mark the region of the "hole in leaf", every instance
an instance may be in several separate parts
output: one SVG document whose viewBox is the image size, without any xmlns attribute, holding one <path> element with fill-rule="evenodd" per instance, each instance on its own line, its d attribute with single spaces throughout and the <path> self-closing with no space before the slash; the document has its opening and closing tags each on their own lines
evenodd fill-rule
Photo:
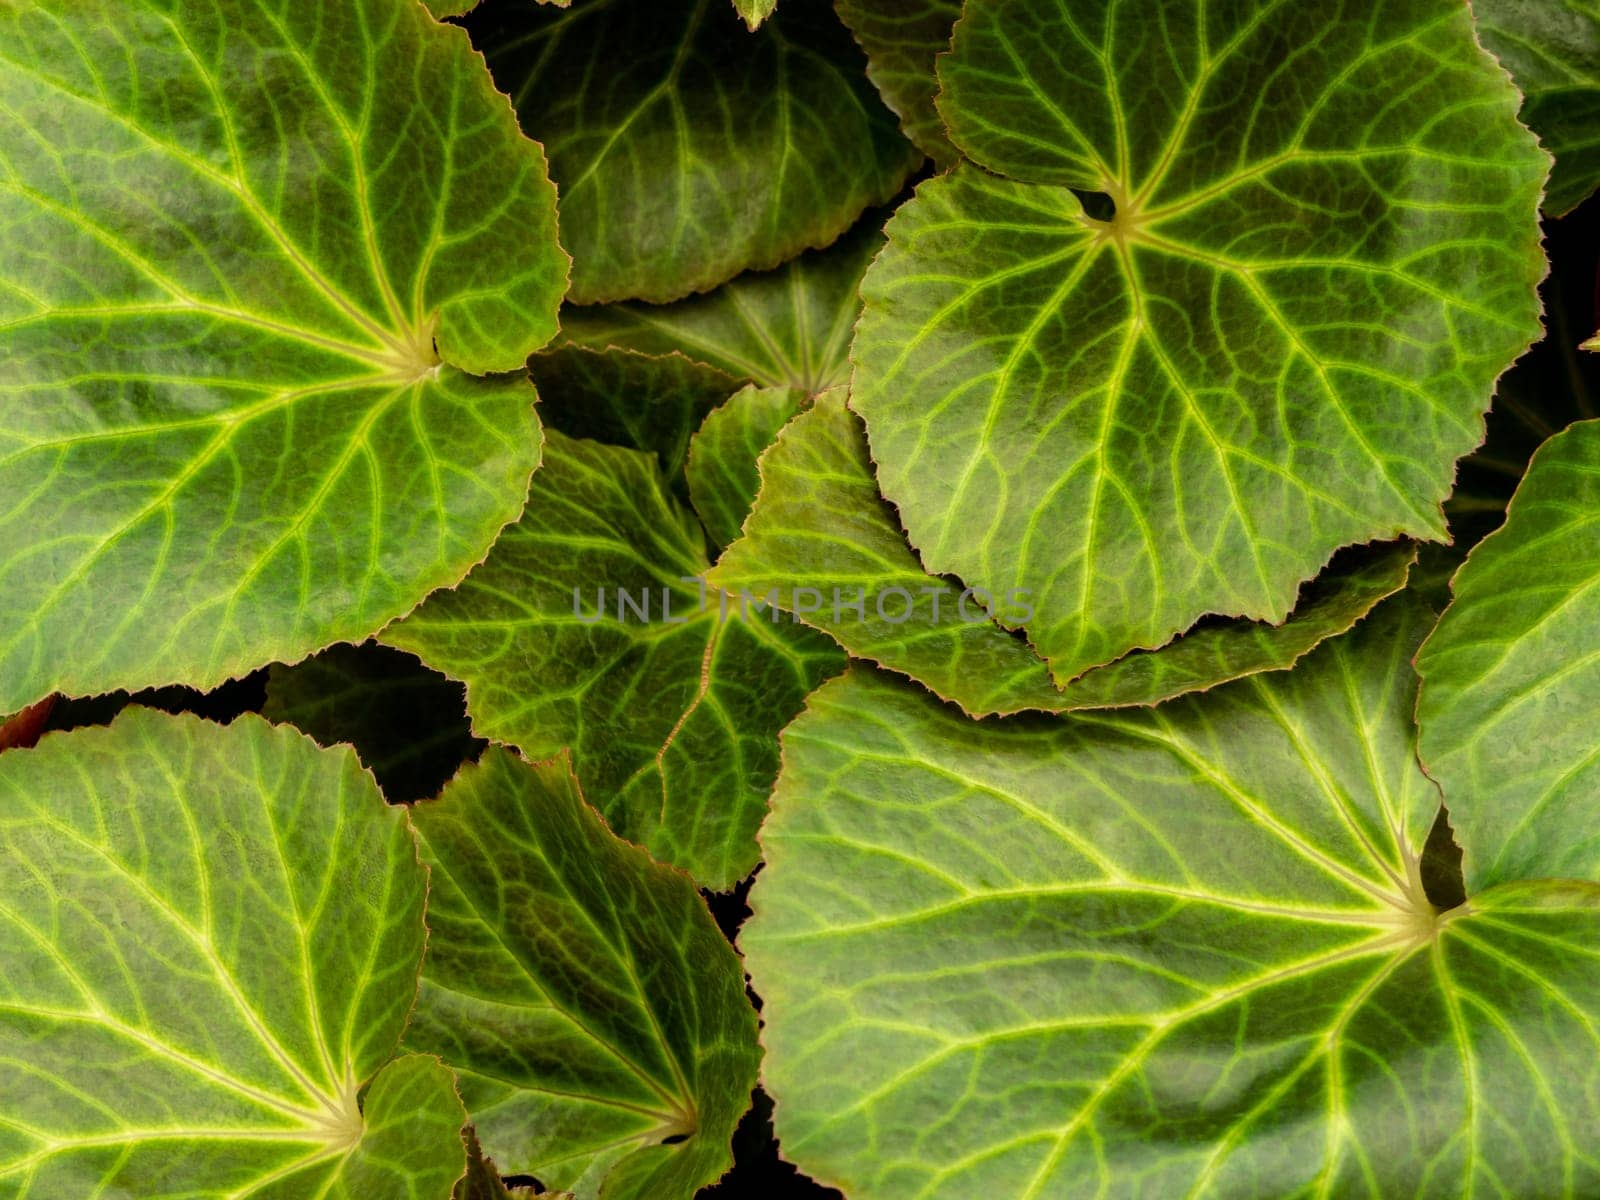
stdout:
<svg viewBox="0 0 1600 1200">
<path fill-rule="evenodd" d="M 1115 217 L 1117 208 L 1113 199 L 1108 193 L 1070 189 L 1083 206 L 1085 213 L 1090 219 L 1101 222 L 1111 222 Z"/>
<path fill-rule="evenodd" d="M 531 1175 L 522 1174 L 503 1177 L 502 1181 L 508 1189 L 525 1188 L 531 1188 L 536 1195 L 547 1190 L 541 1180 Z"/>
<path fill-rule="evenodd" d="M 672 1145 L 679 1144 L 688 1140 L 689 1134 L 680 1133 L 674 1134 L 662 1139 L 660 1144 L 665 1145 Z"/>
</svg>

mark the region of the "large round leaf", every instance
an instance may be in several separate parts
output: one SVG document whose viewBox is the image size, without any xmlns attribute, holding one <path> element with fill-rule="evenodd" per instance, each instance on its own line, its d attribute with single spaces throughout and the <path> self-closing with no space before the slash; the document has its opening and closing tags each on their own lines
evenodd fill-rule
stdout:
<svg viewBox="0 0 1600 1200">
<path fill-rule="evenodd" d="M 1600 3 L 1595 0 L 1471 0 L 1484 44 L 1501 60 L 1525 95 L 1522 115 L 1556 159 L 1544 203 L 1545 211 L 1560 216 L 1568 213 L 1600 186 Z"/>
<path fill-rule="evenodd" d="M 1281 621 L 1298 590 L 1343 545 L 1405 534 L 1438 538 L 1454 460 L 1478 443 L 1495 376 L 1537 335 L 1537 200 L 1548 161 L 1516 118 L 1517 93 L 1474 40 L 1469 11 L 1457 0 L 1396 0 L 1336 14 L 1321 6 L 1263 0 L 1219 7 L 1192 0 L 1064 6 L 1017 0 L 969 0 L 941 72 L 941 109 L 969 163 L 924 184 L 888 225 L 889 245 L 865 276 L 852 398 L 866 422 L 881 482 L 928 569 L 999 594 L 1026 588 L 1037 612 L 1026 633 L 1061 682 L 1137 647 L 1158 646 L 1208 612 Z M 1072 188 L 1106 194 L 1085 207 Z"/>
<path fill-rule="evenodd" d="M 1347 554 L 1308 587 L 1289 620 L 1276 626 L 1246 621 L 1220 623 L 1185 635 L 1160 650 L 1134 653 L 1086 673 L 1063 689 L 1055 686 L 1043 661 L 1020 639 L 989 619 L 997 600 L 928 574 L 916 559 L 892 510 L 879 497 L 863 429 L 838 390 L 817 397 L 813 408 L 788 424 L 759 461 L 760 493 L 748 519 L 739 511 L 744 536 L 730 546 L 707 577 L 711 585 L 732 594 L 763 597 L 831 636 L 852 654 L 906 674 L 973 715 L 1150 704 L 1257 672 L 1288 668 L 1320 642 L 1347 630 L 1381 600 L 1405 585 L 1416 547 L 1403 543 Z"/>
<path fill-rule="evenodd" d="M 108 728 L 51 735 L 36 749 L 0 755 L 0 1055 L 6 1063 L 0 1119 L 0 1193 L 43 1197 L 115 1196 L 296 1200 L 311 1196 L 373 1200 L 445 1200 L 464 1170 L 463 1113 L 449 1071 L 425 1056 L 391 1061 L 416 995 L 423 948 L 426 877 L 403 812 L 387 808 L 349 751 L 324 752 L 300 735 L 248 716 L 230 727 L 134 708 Z"/>
<path fill-rule="evenodd" d="M 749 1102 L 759 1060 L 755 1015 L 746 996 L 741 963 L 720 933 L 690 877 L 613 836 L 583 798 L 564 758 L 532 767 L 504 749 L 494 747 L 436 800 L 413 810 L 432 877 L 429 957 L 408 1046 L 438 1052 L 461 1070 L 463 1094 L 486 1152 L 507 1172 L 535 1174 L 545 1185 L 572 1190 L 583 1200 L 686 1200 L 731 1165 L 730 1138 Z"/>
<path fill-rule="evenodd" d="M 857 1200 L 937 1196 L 1342 1197 L 1587 1196 L 1600 1189 L 1600 1108 L 1600 885 L 1566 882 L 1511 882 L 1440 915 L 1423 895 L 1418 862 L 1439 798 L 1413 759 L 1411 655 L 1425 622 L 1393 601 L 1351 635 L 1329 642 L 1299 667 L 1133 714 L 974 723 L 910 685 L 859 669 L 821 689 L 785 736 L 785 768 L 762 839 L 767 855 L 741 941 L 764 1008 L 767 1082 L 785 1155 Z"/>
<path fill-rule="evenodd" d="M 829 245 L 868 207 L 894 196 L 918 159 L 863 75 L 860 52 L 824 3 L 794 4 L 751 34 L 722 0 L 584 0 L 566 13 L 520 2 L 488 7 L 471 17 L 473 34 L 501 87 L 511 95 L 526 131 L 548 147 L 552 174 L 561 189 L 561 237 L 575 259 L 570 299 L 581 304 L 632 298 L 661 303 L 712 287 L 745 270 L 772 268 L 806 249 Z"/>
<path fill-rule="evenodd" d="M 808 692 L 843 665 L 843 656 L 821 635 L 776 614 L 740 613 L 731 601 L 705 588 L 706 535 L 693 514 L 671 497 L 652 454 L 570 438 L 551 430 L 544 465 L 534 476 L 527 511 L 456 590 L 437 593 L 381 637 L 465 684 L 476 733 L 543 758 L 570 747 L 577 777 L 616 831 L 718 890 L 730 887 L 757 865 L 755 837 L 778 766 L 777 732 L 798 712 Z"/>
<path fill-rule="evenodd" d="M 1538 869 L 1575 878 L 1600 879 L 1600 739 L 1596 736 L 1600 683 L 1600 421 L 1575 424 L 1539 449 L 1509 508 L 1505 525 L 1477 546 L 1451 583 L 1455 598 L 1417 659 L 1424 682 L 1419 710 L 1423 762 L 1446 791 L 1469 885 L 1486 886 Z"/>
<path fill-rule="evenodd" d="M 554 196 L 539 148 L 524 138 L 461 31 L 436 24 L 410 0 L 268 5 L 246 0 L 47 0 L 0 8 L 0 107 L 8 114 L 0 158 L 0 445 L 0 711 L 55 690 L 88 693 L 177 681 L 206 686 L 272 659 L 292 660 L 335 640 L 362 638 L 439 586 L 456 581 L 519 511 L 540 444 L 527 379 L 468 374 L 512 370 L 552 334 L 567 265 L 555 241 Z"/>
</svg>

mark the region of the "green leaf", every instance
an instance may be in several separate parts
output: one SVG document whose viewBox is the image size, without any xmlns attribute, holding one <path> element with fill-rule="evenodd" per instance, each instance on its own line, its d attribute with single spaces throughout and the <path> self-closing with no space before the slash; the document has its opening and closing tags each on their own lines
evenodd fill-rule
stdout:
<svg viewBox="0 0 1600 1200">
<path fill-rule="evenodd" d="M 852 1196 L 1136 1196 L 1454 1197 L 1495 1194 L 1589 1195 L 1599 1189 L 1600 1087 L 1600 886 L 1562 881 L 1507 883 L 1440 915 L 1422 894 L 1418 860 L 1440 799 L 1415 763 L 1409 657 L 1426 623 L 1409 603 L 1389 603 L 1350 636 L 1329 642 L 1298 668 L 1127 714 L 974 723 L 915 687 L 860 667 L 820 690 L 785 736 L 785 767 L 762 838 L 768 861 L 751 894 L 755 915 L 741 935 L 754 987 L 764 1000 L 765 1077 L 786 1157 Z"/>
<path fill-rule="evenodd" d="M 1500 59 L 1524 94 L 1522 119 L 1535 131 L 1556 160 L 1543 207 L 1549 215 L 1564 216 L 1600 187 L 1600 4 L 1594 0 L 1472 0 L 1482 43 Z"/>
<path fill-rule="evenodd" d="M 867 208 L 896 194 L 918 158 L 864 77 L 860 51 L 824 4 L 793 4 L 752 35 L 721 0 L 586 0 L 565 14 L 515 3 L 483 10 L 473 32 L 501 88 L 512 96 L 524 128 L 548 148 L 552 175 L 561 190 L 561 237 L 575 259 L 569 300 L 581 304 L 633 298 L 664 303 L 717 285 L 745 270 L 773 268 L 807 249 L 831 244 Z"/>
<path fill-rule="evenodd" d="M 457 1184 L 453 1200 L 511 1200 L 539 1196 L 549 1197 L 553 1200 L 571 1200 L 571 1192 L 558 1193 L 543 1191 L 531 1186 L 507 1187 L 492 1160 L 484 1156 L 475 1132 L 469 1128 L 467 1132 L 468 1157 L 466 1174 Z"/>
<path fill-rule="evenodd" d="M 882 223 L 873 213 L 832 247 L 799 256 L 775 271 L 747 273 L 707 294 L 664 306 L 630 303 L 593 307 L 569 307 L 562 313 L 562 341 L 597 349 L 620 347 L 655 355 L 677 352 L 717 367 L 738 380 L 764 387 L 794 387 L 813 393 L 848 382 L 850 370 L 848 354 L 852 330 L 861 310 L 857 290 L 870 261 L 883 246 Z"/>
<path fill-rule="evenodd" d="M 227 727 L 132 707 L 109 727 L 48 736 L 36 749 L 0 755 L 0 1051 L 8 1071 L 0 1130 L 0 1191 L 19 1196 L 253 1197 L 445 1200 L 464 1168 L 463 1114 L 450 1071 L 429 1058 L 392 1058 L 416 995 L 424 943 L 427 881 L 404 813 L 385 805 L 351 753 L 319 751 L 307 738 L 248 716 Z"/>
<path fill-rule="evenodd" d="M 742 964 L 721 935 L 691 879 L 612 835 L 582 797 L 564 758 L 531 767 L 506 750 L 491 747 L 480 764 L 466 768 L 438 801 L 420 805 L 413 813 L 432 874 L 429 956 L 408 1045 L 438 1052 L 459 1067 L 464 1097 L 484 1147 L 506 1170 L 536 1174 L 546 1185 L 573 1190 L 583 1200 L 672 1200 L 718 1178 L 731 1162 L 730 1137 L 749 1103 L 759 1061 L 755 1014 L 745 994 Z"/>
<path fill-rule="evenodd" d="M 654 452 L 675 494 L 687 502 L 689 493 L 683 476 L 691 438 L 707 415 L 739 387 L 734 376 L 673 351 L 650 355 L 616 348 L 597 350 L 567 345 L 532 356 L 528 368 L 539 390 L 541 418 L 551 427 L 573 438 L 584 438 Z"/>
<path fill-rule="evenodd" d="M 324 746 L 349 743 L 392 803 L 404 803 L 431 797 L 454 775 L 463 761 L 477 757 L 486 744 L 472 735 L 462 686 L 425 667 L 415 657 L 372 642 L 360 646 L 338 645 L 295 665 L 274 664 L 269 670 L 263 715 L 273 722 L 294 725 Z"/>
<path fill-rule="evenodd" d="M 692 873 L 706 887 L 724 890 L 748 873 L 759 859 L 755 836 L 778 768 L 777 732 L 799 711 L 807 693 L 844 663 L 826 637 L 752 612 L 748 621 L 698 581 L 708 568 L 704 532 L 691 514 L 669 496 L 653 456 L 550 432 L 544 466 L 534 475 L 527 512 L 457 589 L 438 593 L 381 637 L 465 684 L 476 733 L 544 758 L 570 746 L 578 776 L 617 833 Z"/>
<path fill-rule="evenodd" d="M 1133 654 L 1084 675 L 1063 690 L 1055 688 L 1045 665 L 1022 640 L 989 620 L 988 599 L 923 571 L 892 510 L 879 496 L 862 426 L 836 389 L 817 398 L 813 407 L 785 428 L 760 462 L 760 495 L 741 539 L 733 543 L 707 577 L 712 586 L 737 595 L 774 596 L 776 605 L 835 638 L 850 653 L 906 674 L 975 716 L 1153 703 L 1256 672 L 1287 668 L 1319 642 L 1348 629 L 1380 600 L 1403 587 L 1417 551 L 1408 544 L 1382 546 L 1331 567 L 1311 585 L 1285 625 L 1227 622 L 1191 632 L 1159 651 Z"/>
<path fill-rule="evenodd" d="M 756 30 L 765 19 L 771 15 L 776 6 L 776 0 L 733 0 L 734 9 L 745 22 L 750 31 Z"/>
<path fill-rule="evenodd" d="M 688 468 L 688 487 L 692 501 L 714 547 L 725 548 L 738 538 L 762 484 L 757 460 L 778 435 L 783 426 L 800 412 L 807 398 L 802 390 L 782 388 L 759 388 L 748 386 L 710 414 L 692 440 Z"/>
<path fill-rule="evenodd" d="M 524 138 L 461 31 L 434 23 L 419 4 L 366 0 L 331 5 L 175 4 L 146 0 L 42 0 L 0 9 L 0 106 L 9 114 L 0 167 L 0 545 L 0 712 L 57 690 L 80 694 L 180 681 L 204 687 L 274 659 L 290 661 L 337 640 L 358 640 L 464 573 L 520 510 L 540 440 L 522 360 L 552 335 L 567 264 L 555 240 L 554 195 L 539 148 Z"/>
<path fill-rule="evenodd" d="M 1037 613 L 1026 631 L 1060 683 L 1135 648 L 1159 646 L 1206 613 L 1282 621 L 1299 590 L 1340 546 L 1407 535 L 1438 539 L 1455 459 L 1478 443 L 1494 379 L 1538 334 L 1536 284 L 1542 272 L 1535 208 L 1547 160 L 1515 118 L 1516 92 L 1474 41 L 1468 9 L 1452 0 L 1397 0 L 1378 21 L 1329 20 L 1321 7 L 1256 1 L 1219 9 L 1184 0 L 1085 7 L 1073 22 L 1062 7 L 1015 0 L 969 0 L 941 72 L 941 110 L 970 163 L 925 183 L 888 225 L 889 244 L 864 277 L 851 401 L 866 422 L 881 482 L 927 567 L 998 595 L 1025 588 Z M 1103 192 L 1116 209 L 1109 221 L 1093 217 L 1074 191 Z"/>
<path fill-rule="evenodd" d="M 953 26 L 961 11 L 961 0 L 835 0 L 836 10 L 868 55 L 868 74 L 889 108 L 899 116 L 905 134 L 943 170 L 955 162 L 959 154 L 950 142 L 934 102 L 938 87 L 935 66 L 936 55 L 949 50 Z"/>
<path fill-rule="evenodd" d="M 1417 659 L 1424 682 L 1419 710 L 1422 758 L 1429 772 L 1445 789 L 1470 888 L 1525 877 L 1531 869 L 1577 878 L 1600 879 L 1600 829 L 1595 820 L 1600 772 L 1593 711 L 1600 696 L 1600 657 L 1593 634 L 1600 623 L 1600 421 L 1575 424 L 1540 448 L 1510 506 L 1505 525 L 1478 545 L 1451 582 L 1455 598 Z"/>
</svg>

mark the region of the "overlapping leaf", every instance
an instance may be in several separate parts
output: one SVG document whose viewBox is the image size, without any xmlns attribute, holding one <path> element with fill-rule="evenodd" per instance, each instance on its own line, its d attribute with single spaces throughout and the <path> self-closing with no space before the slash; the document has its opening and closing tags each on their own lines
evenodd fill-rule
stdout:
<svg viewBox="0 0 1600 1200">
<path fill-rule="evenodd" d="M 732 1132 L 749 1103 L 759 1059 L 755 1015 L 746 997 L 741 964 L 714 924 L 691 879 L 614 837 L 585 803 L 564 760 L 531 767 L 504 749 L 493 748 L 434 801 L 413 811 L 434 876 L 429 910 L 432 935 L 423 989 L 407 1044 L 444 1055 L 461 1070 L 463 1094 L 483 1145 L 504 1170 L 535 1173 L 546 1185 L 572 1190 L 585 1200 L 685 1200 L 727 1170 Z"/>
<path fill-rule="evenodd" d="M 858 39 L 868 57 L 868 74 L 889 107 L 900 117 L 902 129 L 941 169 L 950 166 L 959 155 L 948 139 L 934 100 L 939 86 L 935 69 L 936 55 L 949 49 L 953 26 L 961 11 L 961 0 L 835 0 L 836 11 Z"/>
<path fill-rule="evenodd" d="M 438 593 L 381 637 L 466 684 L 475 731 L 543 758 L 570 746 L 578 776 L 616 832 L 689 871 L 708 888 L 727 888 L 748 873 L 758 858 L 754 839 L 778 765 L 776 735 L 818 683 L 842 665 L 842 655 L 819 633 L 751 611 L 749 620 L 698 581 L 708 567 L 704 532 L 691 514 L 669 496 L 653 456 L 549 433 L 544 465 L 534 476 L 527 512 L 455 591 Z"/>
<path fill-rule="evenodd" d="M 1495 377 L 1537 334 L 1537 201 L 1547 161 L 1516 117 L 1515 89 L 1475 42 L 1468 9 L 1452 0 L 1396 0 L 1377 19 L 1331 19 L 1326 8 L 1261 1 L 1219 9 L 1187 0 L 1066 7 L 1015 0 L 968 0 L 950 55 L 941 60 L 941 109 L 970 164 L 923 184 L 888 225 L 889 243 L 865 277 L 851 400 L 865 419 L 881 482 L 927 567 L 998 595 L 1025 588 L 1037 613 L 1026 634 L 1062 683 L 1133 648 L 1158 646 L 1208 612 L 1281 621 L 1298 592 L 1340 546 L 1404 534 L 1437 538 L 1455 459 L 1476 444 Z M 1105 194 L 1087 207 L 1072 190 Z"/>
<path fill-rule="evenodd" d="M 230 727 L 134 708 L 108 728 L 51 735 L 36 749 L 0 756 L 0 1055 L 7 1064 L 0 1115 L 0 1192 L 20 1196 L 252 1197 L 446 1200 L 464 1169 L 463 1114 L 450 1071 L 428 1057 L 392 1058 L 415 997 L 423 949 L 426 878 L 403 812 L 388 809 L 349 751 L 321 752 L 307 739 L 249 716 Z"/>
<path fill-rule="evenodd" d="M 860 52 L 825 4 L 795 4 L 750 34 L 723 0 L 586 0 L 567 12 L 514 4 L 485 8 L 472 17 L 473 34 L 502 89 L 512 95 L 524 128 L 546 146 L 562 200 L 561 236 L 575 258 L 570 299 L 579 304 L 634 298 L 660 303 L 713 287 L 741 272 L 775 267 L 809 248 L 827 246 L 867 208 L 896 194 L 917 158 L 863 75 Z"/>
<path fill-rule="evenodd" d="M 764 1008 L 767 1080 L 785 1155 L 853 1196 L 1297 1196 L 1587 1195 L 1600 1186 L 1600 1115 L 1600 885 L 1559 881 L 1506 883 L 1440 915 L 1422 894 L 1418 859 L 1440 798 L 1414 761 L 1410 656 L 1426 622 L 1400 601 L 1297 667 L 1137 713 L 972 723 L 909 684 L 858 668 L 822 689 L 785 736 L 785 769 L 762 840 L 768 856 L 741 941 Z"/>
<path fill-rule="evenodd" d="M 890 507 L 880 499 L 860 422 L 845 406 L 842 390 L 818 396 L 813 408 L 790 424 L 760 461 L 761 493 L 742 539 L 732 544 L 707 577 L 711 585 L 727 592 L 765 597 L 836 639 L 847 651 L 908 675 L 974 715 L 1148 704 L 1257 672 L 1286 668 L 1324 639 L 1347 630 L 1379 601 L 1403 587 L 1416 549 L 1408 545 L 1383 546 L 1339 562 L 1309 587 L 1291 618 L 1281 626 L 1235 621 L 1191 632 L 1160 651 L 1136 653 L 1085 674 L 1062 690 L 1055 686 L 1045 665 L 1022 640 L 993 623 L 989 610 L 1004 604 L 922 571 Z"/>
<path fill-rule="evenodd" d="M 392 803 L 403 803 L 433 797 L 464 761 L 480 754 L 486 743 L 472 736 L 462 686 L 425 667 L 413 656 L 370 642 L 361 646 L 339 645 L 292 666 L 276 664 L 269 670 L 263 715 L 272 721 L 294 725 L 323 745 L 350 744 Z"/>
<path fill-rule="evenodd" d="M 747 387 L 736 394 L 725 404 L 710 414 L 692 440 L 688 470 L 688 488 L 695 508 L 715 548 L 725 548 L 737 538 L 761 487 L 758 460 L 786 423 L 798 414 L 807 399 L 805 393 L 796 389 Z"/>
<path fill-rule="evenodd" d="M 828 249 L 806 253 L 773 271 L 747 273 L 705 295 L 663 306 L 634 303 L 567 309 L 563 314 L 562 341 L 597 349 L 619 347 L 656 355 L 676 352 L 717 367 L 741 381 L 764 387 L 791 387 L 813 392 L 845 383 L 849 375 L 848 349 L 854 324 L 860 312 L 858 288 L 871 259 L 882 247 L 881 221 L 872 216 Z"/>
<path fill-rule="evenodd" d="M 461 31 L 435 24 L 418 4 L 359 0 L 334 5 L 43 0 L 0 10 L 0 280 L 0 582 L 0 711 L 56 690 L 85 693 L 183 680 L 203 687 L 273 659 L 292 660 L 338 639 L 359 639 L 465 571 L 520 509 L 540 441 L 526 378 L 468 374 L 513 369 L 552 334 L 567 263 L 555 241 L 554 196 L 539 148 L 523 138 Z"/>
<path fill-rule="evenodd" d="M 1600 740 L 1596 736 L 1600 678 L 1600 421 L 1575 424 L 1540 448 L 1510 506 L 1505 526 L 1478 545 L 1453 581 L 1454 600 L 1417 660 L 1424 682 L 1419 710 L 1423 762 L 1446 791 L 1469 885 L 1479 887 L 1526 876 L 1534 868 L 1575 878 L 1600 879 Z"/>
<path fill-rule="evenodd" d="M 1472 7 L 1484 45 L 1500 59 L 1524 94 L 1522 117 L 1556 158 L 1544 204 L 1545 211 L 1556 216 L 1566 215 L 1600 186 L 1600 4 L 1594 0 L 1473 0 Z"/>
</svg>

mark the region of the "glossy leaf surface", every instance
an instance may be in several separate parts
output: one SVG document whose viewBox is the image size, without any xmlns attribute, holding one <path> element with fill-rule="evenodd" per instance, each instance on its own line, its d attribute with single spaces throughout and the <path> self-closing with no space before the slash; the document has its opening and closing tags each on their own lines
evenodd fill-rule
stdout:
<svg viewBox="0 0 1600 1200">
<path fill-rule="evenodd" d="M 440 799 L 413 810 L 432 872 L 430 957 L 408 1045 L 439 1053 L 461 1071 L 463 1094 L 485 1150 L 505 1171 L 536 1174 L 547 1186 L 572 1190 L 583 1200 L 686 1200 L 728 1168 L 732 1131 L 749 1104 L 759 1059 L 755 1015 L 745 995 L 741 963 L 718 931 L 691 878 L 613 836 L 583 798 L 563 759 L 533 767 L 498 746 L 453 782 Z"/>
<path fill-rule="evenodd" d="M 1600 885 L 1560 881 L 1507 883 L 1442 916 L 1422 896 L 1418 859 L 1440 798 L 1414 762 L 1412 651 L 1428 622 L 1400 601 L 1297 667 L 1139 713 L 974 723 L 908 684 L 858 668 L 823 688 L 785 735 L 785 769 L 762 840 L 768 856 L 741 940 L 763 1006 L 766 1080 L 786 1156 L 853 1196 L 1228 1196 L 1451 1197 L 1492 1194 L 1513 1180 L 1527 1194 L 1578 1197 L 1600 1187 L 1594 1090 L 1600 1083 Z"/>
<path fill-rule="evenodd" d="M 1455 460 L 1478 442 L 1494 379 L 1538 334 L 1536 208 L 1547 160 L 1516 119 L 1517 93 L 1475 42 L 1468 9 L 1453 0 L 1394 0 L 1364 19 L 1331 20 L 1325 8 L 1262 1 L 1222 7 L 1185 0 L 1064 7 L 1019 0 L 969 0 L 941 72 L 941 109 L 969 163 L 925 183 L 888 224 L 889 245 L 865 276 L 851 400 L 866 421 L 881 483 L 928 569 L 1000 595 L 1025 588 L 1037 613 L 1025 631 L 1060 683 L 1136 648 L 1160 646 L 1206 613 L 1278 621 L 1339 546 L 1406 535 L 1437 539 Z M 1074 191 L 1105 194 L 1115 215 L 1094 218 Z"/>
<path fill-rule="evenodd" d="M 0 9 L 0 106 L 8 115 L 0 158 L 0 489 L 0 711 L 56 690 L 82 694 L 180 681 L 204 687 L 274 659 L 292 660 L 339 639 L 360 639 L 466 571 L 519 510 L 540 446 L 531 387 L 514 369 L 553 333 L 568 262 L 555 241 L 554 195 L 539 148 L 525 139 L 461 31 L 434 23 L 418 4 L 363 0 L 331 5 L 44 0 Z"/>
</svg>

